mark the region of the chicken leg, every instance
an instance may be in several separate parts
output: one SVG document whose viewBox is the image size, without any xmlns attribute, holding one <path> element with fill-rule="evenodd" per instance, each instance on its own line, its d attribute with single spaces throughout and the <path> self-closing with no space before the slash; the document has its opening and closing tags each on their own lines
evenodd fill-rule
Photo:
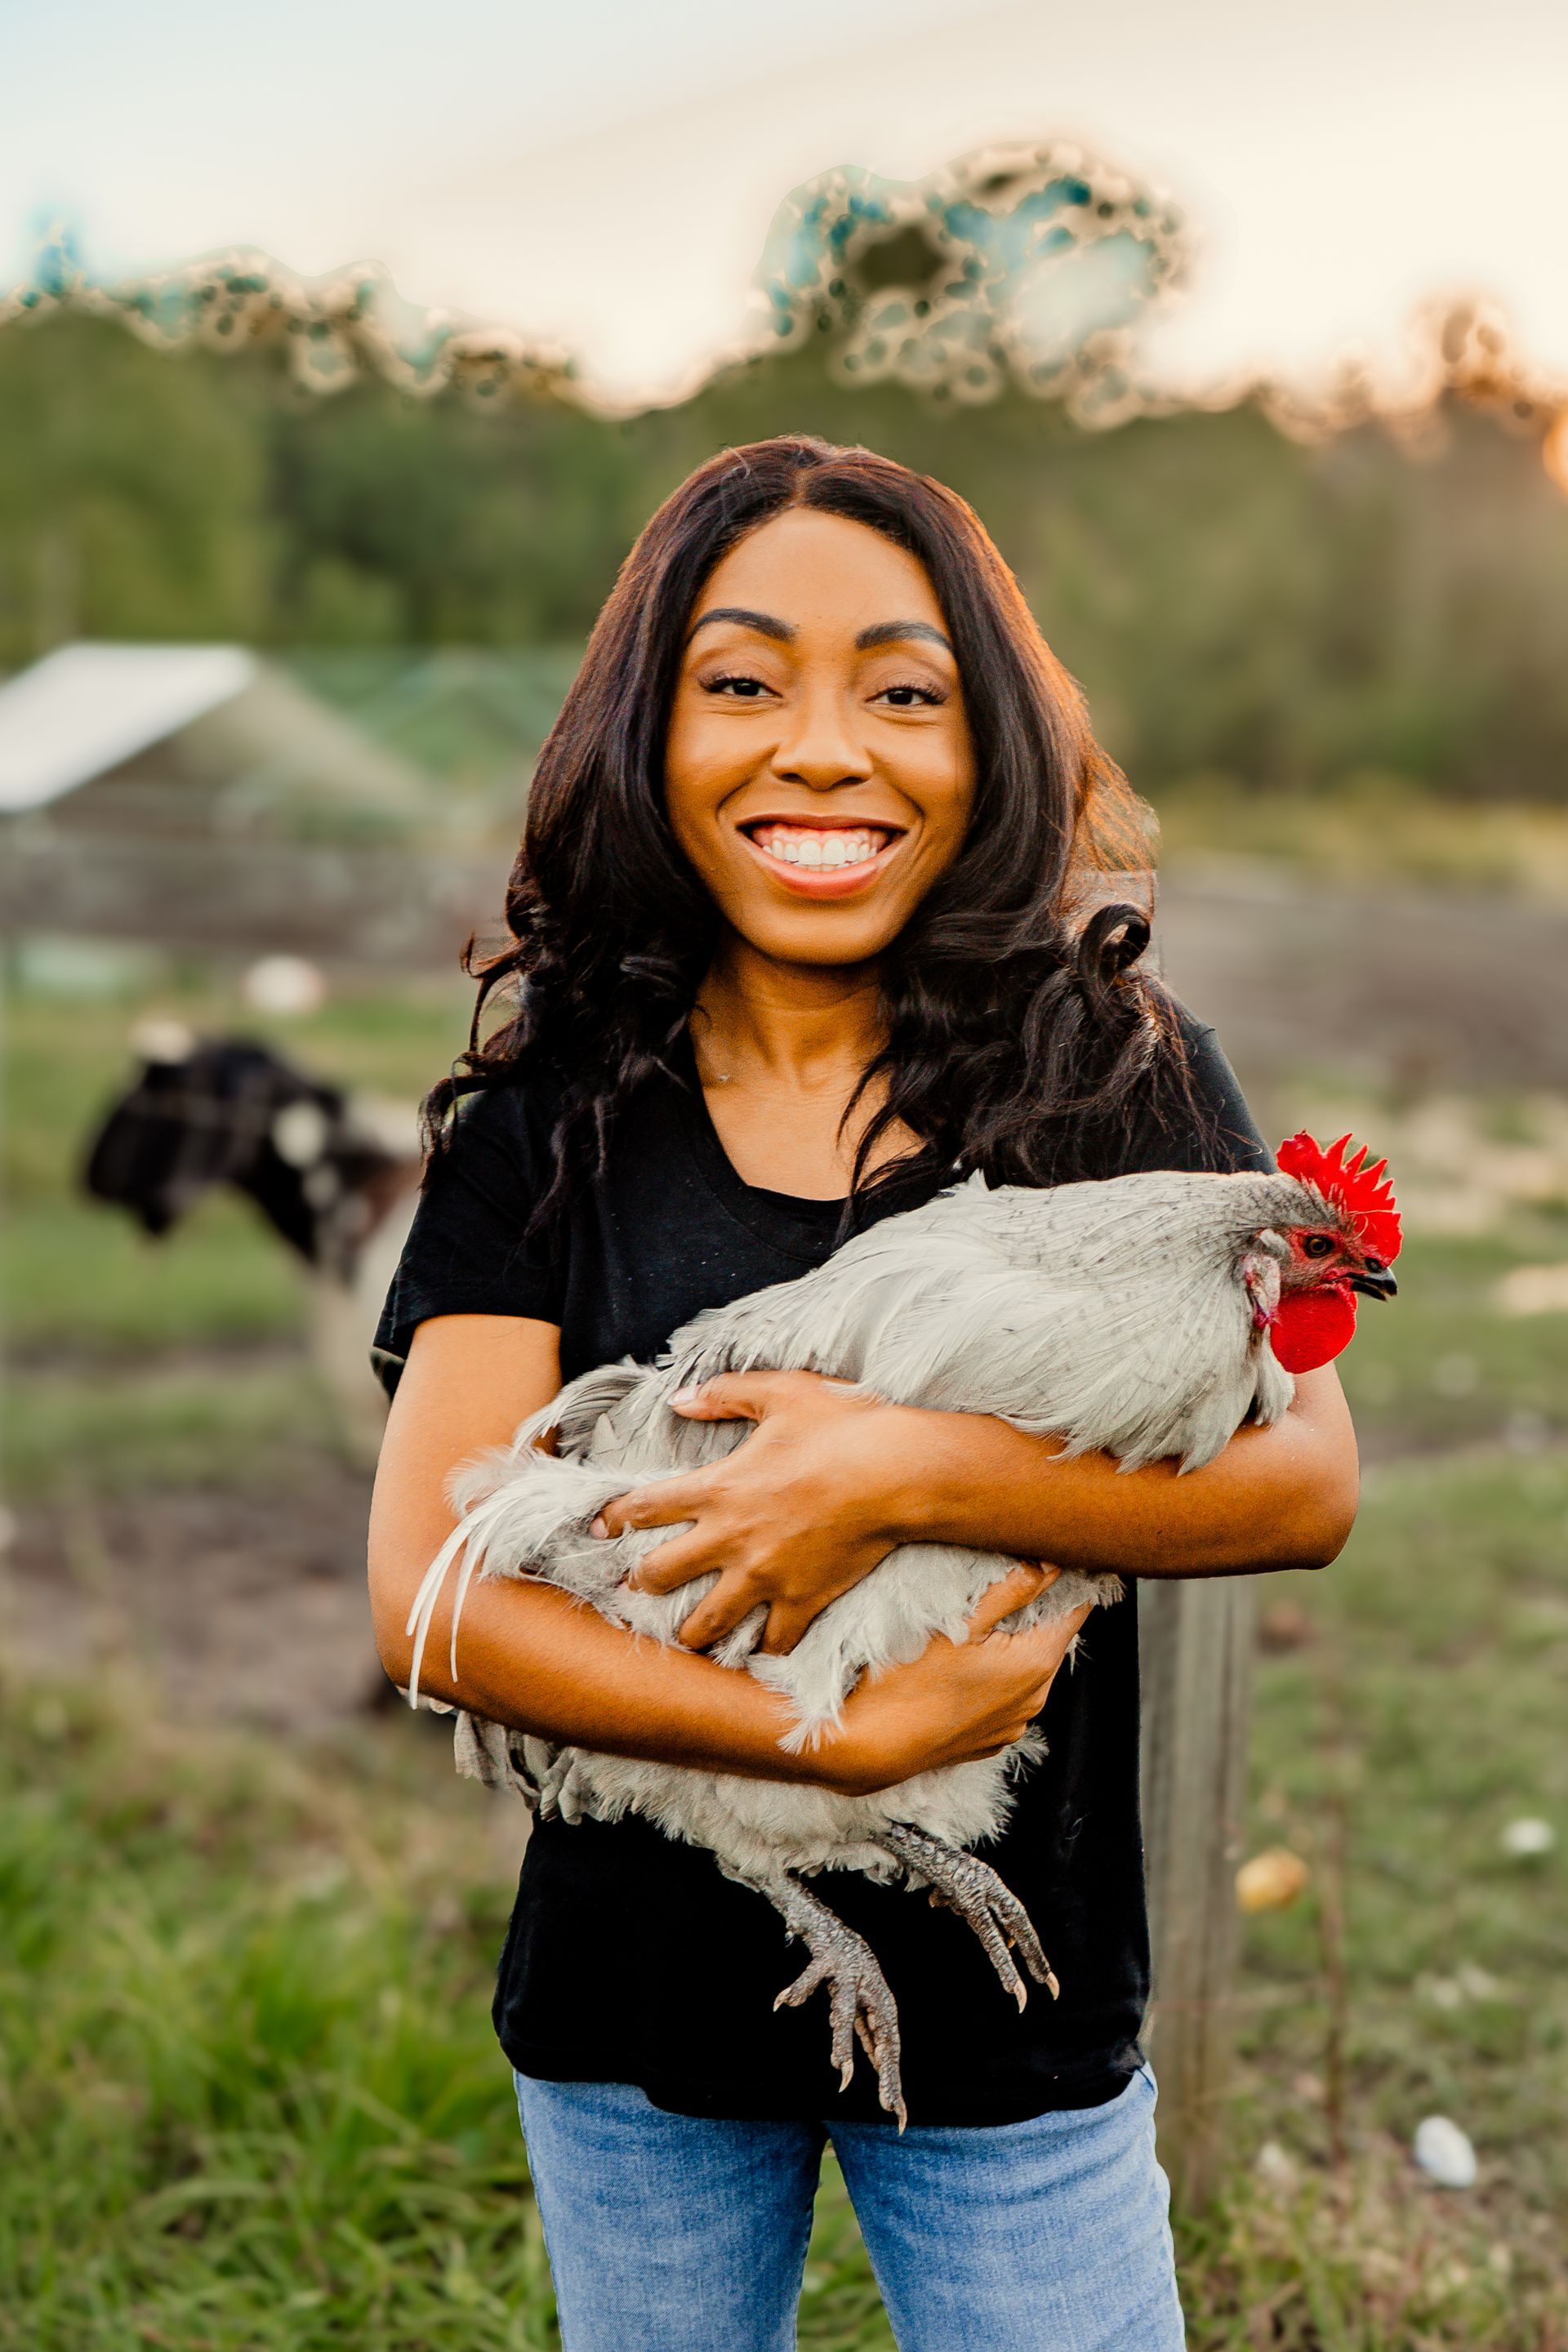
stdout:
<svg viewBox="0 0 1568 2352">
<path fill-rule="evenodd" d="M 1005 1988 L 1013 1994 L 1021 2011 L 1026 2002 L 1026 1988 L 1011 1957 L 1010 1946 L 1019 1949 L 1031 1976 L 1048 1990 L 1053 2000 L 1059 1996 L 1059 1986 L 1023 1905 L 992 1867 L 973 1855 L 908 1824 L 894 1823 L 879 1838 L 880 1844 L 931 1886 L 931 1900 L 955 1909 L 975 1931 Z"/>
<path fill-rule="evenodd" d="M 897 2119 L 900 2132 L 908 2121 L 900 2071 L 900 2042 L 896 2004 L 876 1958 L 863 1939 L 790 1873 L 765 1879 L 741 1878 L 741 1882 L 765 1896 L 783 1917 L 790 1935 L 805 1943 L 812 1958 L 801 1976 L 779 1993 L 773 2007 L 800 2007 L 819 1985 L 828 1985 L 831 2007 L 831 2059 L 839 2071 L 841 2089 L 847 2087 L 854 2072 L 854 2040 L 858 2037 L 877 2071 L 880 2105 Z"/>
</svg>

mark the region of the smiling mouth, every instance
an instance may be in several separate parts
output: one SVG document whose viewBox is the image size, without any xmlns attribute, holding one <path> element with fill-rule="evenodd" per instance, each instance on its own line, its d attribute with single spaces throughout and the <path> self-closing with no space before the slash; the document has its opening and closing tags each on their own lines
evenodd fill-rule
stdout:
<svg viewBox="0 0 1568 2352">
<path fill-rule="evenodd" d="M 773 867 L 784 867 L 793 881 L 826 875 L 847 881 L 868 877 L 880 857 L 904 837 L 902 828 L 875 823 L 809 825 L 784 820 L 764 819 L 742 825 L 742 834 Z"/>
</svg>

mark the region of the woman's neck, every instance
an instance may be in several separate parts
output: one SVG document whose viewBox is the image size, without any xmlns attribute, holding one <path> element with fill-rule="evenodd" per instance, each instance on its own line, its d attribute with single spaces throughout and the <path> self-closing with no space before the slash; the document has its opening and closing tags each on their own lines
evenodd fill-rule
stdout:
<svg viewBox="0 0 1568 2352">
<path fill-rule="evenodd" d="M 843 1128 L 844 1114 L 884 1037 L 875 967 L 793 967 L 771 962 L 738 940 L 722 947 L 698 995 L 690 1027 L 698 1070 L 716 1131 L 735 1170 L 751 1185 L 815 1198 L 840 1198 L 848 1189 L 857 1144 L 881 1096 L 863 1097 L 849 1129 Z M 879 1142 L 874 1166 L 913 1148 L 916 1139 L 899 1125 Z"/>
<path fill-rule="evenodd" d="M 732 940 L 722 946 L 698 994 L 690 1028 L 704 1087 L 731 1084 L 816 1096 L 835 1092 L 841 1109 L 884 1040 L 877 973 L 875 966 L 823 967 L 780 964 L 759 955 L 743 941 Z"/>
</svg>

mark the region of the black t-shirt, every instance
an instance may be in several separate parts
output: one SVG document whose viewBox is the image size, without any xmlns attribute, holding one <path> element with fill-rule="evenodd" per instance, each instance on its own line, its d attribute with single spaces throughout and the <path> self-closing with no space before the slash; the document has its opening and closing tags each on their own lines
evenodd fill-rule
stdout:
<svg viewBox="0 0 1568 2352">
<path fill-rule="evenodd" d="M 919 1895 L 845 1871 L 818 1883 L 826 1900 L 873 1948 L 900 2008 L 908 2111 L 916 2123 L 992 2126 L 1107 2101 L 1136 2066 L 1150 1976 L 1139 1802 L 1139 1689 L 1136 1604 L 1132 1597 L 1090 1620 L 1075 1666 L 1057 1679 L 1042 1720 L 1050 1752 L 1024 1778 L 1008 1826 L 984 1854 L 1026 1906 L 1062 1986 L 1056 2003 L 1037 1988 L 1020 2015 L 967 1924 Z M 868 2062 L 843 2095 L 829 2063 L 826 1996 L 775 2012 L 772 2003 L 805 1958 L 764 1899 L 723 1876 L 713 1857 L 631 1816 L 616 1823 L 536 1821 L 527 1849 L 495 1994 L 494 2023 L 510 2063 L 535 2077 L 636 2084 L 662 2107 L 702 2117 L 882 2119 Z M 376 1362 L 391 1389 L 419 1322 L 450 1313 L 495 1313 L 558 1324 L 563 1380 L 624 1355 L 649 1360 L 691 1315 L 818 1265 L 833 1248 L 842 1207 L 746 1185 L 723 1152 L 688 1058 L 686 1085 L 651 1081 L 617 1120 L 604 1176 L 579 1188 L 552 1245 L 524 1234 L 547 1177 L 553 1103 L 549 1087 L 522 1082 L 466 1097 L 448 1150 L 435 1163 L 376 1334 Z M 1268 1166 L 1268 1158 L 1212 1031 L 1184 1018 L 1192 1079 L 1190 1112 L 1163 1122 L 1152 1115 L 1099 1172 Z M 930 1197 L 934 1184 L 889 1199 L 882 1214 Z"/>
</svg>

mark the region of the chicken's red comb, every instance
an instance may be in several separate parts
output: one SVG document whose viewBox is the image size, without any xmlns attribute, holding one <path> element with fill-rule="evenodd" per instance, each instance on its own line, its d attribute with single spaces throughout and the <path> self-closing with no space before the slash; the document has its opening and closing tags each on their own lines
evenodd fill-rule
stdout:
<svg viewBox="0 0 1568 2352">
<path fill-rule="evenodd" d="M 1348 1133 L 1324 1150 L 1304 1129 L 1282 1143 L 1276 1156 L 1280 1170 L 1310 1184 L 1353 1216 L 1364 1249 L 1389 1264 L 1398 1255 L 1402 1241 L 1401 1223 L 1391 1182 L 1385 1177 L 1386 1159 L 1369 1167 L 1366 1148 L 1359 1149 L 1348 1162 L 1344 1156 L 1352 1139 Z"/>
</svg>

